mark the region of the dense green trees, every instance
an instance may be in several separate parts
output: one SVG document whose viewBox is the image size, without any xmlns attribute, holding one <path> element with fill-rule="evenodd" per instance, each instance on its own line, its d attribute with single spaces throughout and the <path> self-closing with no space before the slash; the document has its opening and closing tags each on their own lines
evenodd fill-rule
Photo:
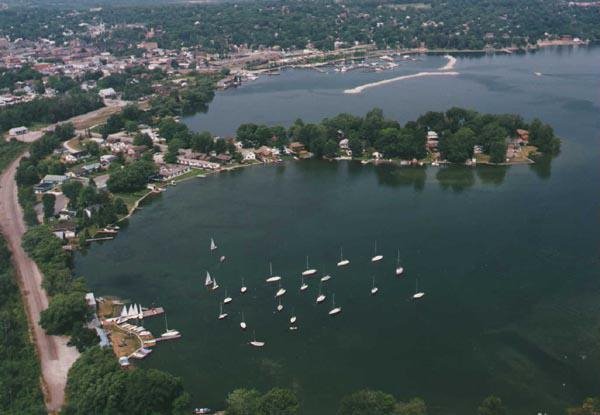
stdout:
<svg viewBox="0 0 600 415">
<path fill-rule="evenodd" d="M 570 7 L 565 2 L 536 0 L 492 0 L 485 2 L 474 0 L 432 1 L 425 4 L 411 3 L 402 6 L 391 3 L 385 7 L 378 1 L 364 1 L 350 0 L 342 3 L 334 1 L 252 0 L 239 4 L 227 2 L 206 5 L 200 4 L 178 5 L 130 0 L 118 8 L 105 6 L 101 11 L 89 11 L 83 2 L 78 13 L 70 13 L 70 8 L 60 7 L 49 8 L 45 7 L 27 8 L 8 8 L 0 13 L 0 30 L 12 38 L 36 39 L 40 37 L 52 39 L 59 43 L 70 40 L 69 30 L 102 48 L 123 55 L 139 55 L 141 51 L 134 46 L 144 38 L 145 28 L 124 26 L 129 23 L 143 23 L 150 27 L 161 27 L 155 38 L 161 47 L 172 48 L 199 46 L 203 51 L 227 54 L 233 45 L 247 44 L 251 48 L 262 46 L 279 46 L 285 49 L 300 49 L 309 44 L 323 50 L 332 50 L 337 39 L 350 46 L 357 42 L 375 44 L 379 47 L 418 47 L 422 43 L 431 48 L 480 49 L 488 45 L 500 48 L 513 45 L 522 46 L 544 38 L 547 34 L 576 36 L 593 40 L 600 38 L 600 16 L 586 8 Z M 83 22 L 91 24 L 101 20 L 108 26 L 117 28 L 96 38 L 90 38 L 79 24 Z"/>
<path fill-rule="evenodd" d="M 4 241 L 0 236 L 0 326 L 3 330 L 0 330 L 0 413 L 7 414 L 46 414 L 39 382 L 40 370 L 35 351 L 31 342 L 25 314 L 18 287 L 14 279 L 14 275 L 10 260 L 10 253 Z"/>
<path fill-rule="evenodd" d="M 54 216 L 54 212 L 56 196 L 50 193 L 46 193 L 42 196 L 42 200 L 44 215 L 45 218 L 50 218 Z"/>
<path fill-rule="evenodd" d="M 99 108 L 104 105 L 96 93 L 73 92 L 53 98 L 38 98 L 29 102 L 17 104 L 0 109 L 0 132 L 8 131 L 11 128 L 23 125 L 28 126 L 34 123 L 55 123 Z"/>
<path fill-rule="evenodd" d="M 374 415 L 427 415 L 426 405 L 421 399 L 415 398 L 407 402 L 397 401 L 394 396 L 380 391 L 365 389 L 353 393 L 343 398 L 340 403 L 340 407 L 338 411 L 338 415 L 361 415 L 365 414 Z"/>
<path fill-rule="evenodd" d="M 82 326 L 82 322 L 87 320 L 88 316 L 88 310 L 84 298 L 84 293 L 80 291 L 72 291 L 64 294 L 60 293 L 56 294 L 52 299 L 48 308 L 41 313 L 40 325 L 50 334 L 70 334 L 75 326 Z"/>
<path fill-rule="evenodd" d="M 554 136 L 554 132 L 551 126 L 544 124 L 538 119 L 534 119 L 531 124 L 529 132 L 531 144 L 537 147 L 539 151 L 545 154 L 552 155 L 557 154 L 560 150 L 560 140 Z"/>
<path fill-rule="evenodd" d="M 485 398 L 482 403 L 478 408 L 477 415 L 506 415 L 507 413 L 506 408 L 503 406 L 502 401 L 499 397 L 491 395 Z"/>
<path fill-rule="evenodd" d="M 156 167 L 154 163 L 147 160 L 141 159 L 125 166 L 121 169 L 116 170 L 111 173 L 106 185 L 110 191 L 114 193 L 124 192 L 133 192 L 144 188 L 152 175 L 156 173 Z"/>
<path fill-rule="evenodd" d="M 150 414 L 181 415 L 189 413 L 189 395 L 184 392 L 181 380 L 161 371 L 150 369 L 136 369 L 128 371 L 122 371 L 116 360 L 112 350 L 94 347 L 84 352 L 69 371 L 66 393 L 68 402 L 63 410 L 64 415 L 111 414 L 122 414 L 139 415 Z"/>
<path fill-rule="evenodd" d="M 263 395 L 253 389 L 236 389 L 229 394 L 226 400 L 226 415 L 296 415 L 299 411 L 299 403 L 297 397 L 291 390 L 279 388 L 273 388 Z"/>
</svg>

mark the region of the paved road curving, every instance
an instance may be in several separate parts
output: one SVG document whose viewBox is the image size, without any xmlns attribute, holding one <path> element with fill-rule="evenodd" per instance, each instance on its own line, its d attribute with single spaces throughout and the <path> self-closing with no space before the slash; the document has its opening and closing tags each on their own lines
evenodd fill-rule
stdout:
<svg viewBox="0 0 600 415">
<path fill-rule="evenodd" d="M 68 337 L 63 336 L 51 336 L 46 334 L 39 324 L 40 312 L 48 307 L 48 298 L 45 290 L 41 287 L 42 275 L 34 261 L 29 258 L 21 246 L 22 237 L 26 230 L 22 211 L 17 198 L 17 187 L 14 177 L 16 170 L 21 158 L 19 157 L 0 175 L 0 228 L 12 253 L 12 258 L 19 280 L 21 290 L 41 365 L 42 375 L 45 387 L 46 406 L 49 412 L 57 412 L 64 403 L 66 382 L 69 369 L 79 356 L 76 348 L 67 346 Z"/>
</svg>

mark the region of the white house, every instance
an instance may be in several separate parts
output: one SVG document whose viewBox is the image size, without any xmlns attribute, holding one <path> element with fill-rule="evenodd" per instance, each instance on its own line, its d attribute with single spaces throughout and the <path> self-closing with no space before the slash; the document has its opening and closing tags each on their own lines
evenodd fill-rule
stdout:
<svg viewBox="0 0 600 415">
<path fill-rule="evenodd" d="M 9 136 L 18 136 L 23 135 L 28 133 L 28 131 L 27 127 L 23 126 L 19 126 L 21 127 L 16 127 L 9 129 Z"/>
<path fill-rule="evenodd" d="M 116 91 L 112 88 L 104 88 L 106 89 L 101 89 L 98 94 L 99 94 L 100 97 L 104 99 L 109 98 L 116 98 L 117 96 Z"/>
<path fill-rule="evenodd" d="M 256 160 L 256 156 L 254 152 L 254 149 L 245 149 L 243 148 L 239 150 L 242 155 L 242 159 L 244 162 L 248 162 Z"/>
</svg>

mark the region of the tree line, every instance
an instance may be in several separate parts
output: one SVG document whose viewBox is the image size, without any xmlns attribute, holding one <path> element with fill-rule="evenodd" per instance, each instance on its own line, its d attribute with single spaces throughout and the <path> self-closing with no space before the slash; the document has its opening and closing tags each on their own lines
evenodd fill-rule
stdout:
<svg viewBox="0 0 600 415">
<path fill-rule="evenodd" d="M 36 123 L 50 124 L 66 120 L 72 117 L 86 113 L 99 108 L 104 107 L 102 101 L 96 93 L 70 92 L 71 93 L 50 98 L 36 98 L 32 101 L 17 104 L 0 109 L 0 132 L 8 131 L 11 128 L 19 126 L 30 126 Z"/>
</svg>

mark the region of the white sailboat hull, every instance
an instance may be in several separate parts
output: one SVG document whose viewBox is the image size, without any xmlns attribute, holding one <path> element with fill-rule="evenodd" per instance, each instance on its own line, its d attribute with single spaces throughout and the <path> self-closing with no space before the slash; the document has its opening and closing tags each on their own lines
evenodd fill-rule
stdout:
<svg viewBox="0 0 600 415">
<path fill-rule="evenodd" d="M 302 272 L 303 277 L 304 276 L 311 276 L 317 273 L 317 270 L 315 269 L 308 269 Z"/>
<path fill-rule="evenodd" d="M 413 299 L 419 299 L 425 296 L 425 293 L 423 292 L 418 292 L 413 295 Z"/>
<path fill-rule="evenodd" d="M 308 287 L 308 285 L 306 284 L 302 284 L 300 288 L 301 291 L 305 291 Z"/>
<path fill-rule="evenodd" d="M 281 277 L 279 276 L 273 276 L 266 279 L 266 282 L 269 283 L 277 282 L 281 280 Z"/>
<path fill-rule="evenodd" d="M 279 312 L 283 310 L 283 305 L 279 304 L 277 307 L 277 311 L 279 311 Z"/>
<path fill-rule="evenodd" d="M 247 326 L 245 322 L 241 322 L 240 324 L 240 328 L 243 330 L 246 330 Z"/>
<path fill-rule="evenodd" d="M 339 267 L 345 266 L 349 264 L 351 262 L 348 260 L 342 260 L 338 262 L 337 265 Z"/>
<path fill-rule="evenodd" d="M 219 315 L 218 318 L 220 320 L 222 320 L 228 317 L 228 314 L 227 313 L 223 313 Z"/>
<path fill-rule="evenodd" d="M 342 310 L 341 307 L 337 307 L 330 310 L 328 314 L 332 316 L 335 315 L 339 314 Z"/>
<path fill-rule="evenodd" d="M 254 347 L 263 347 L 265 344 L 265 342 L 255 341 L 251 341 L 249 344 Z"/>
<path fill-rule="evenodd" d="M 378 293 L 378 289 L 379 288 L 375 287 L 371 289 L 371 295 L 374 295 Z"/>
<path fill-rule="evenodd" d="M 330 275 L 326 275 L 322 277 L 321 280 L 323 282 L 327 281 L 331 279 L 331 276 Z"/>
<path fill-rule="evenodd" d="M 282 288 L 278 290 L 275 296 L 276 298 L 285 295 L 286 291 L 286 290 Z"/>
<path fill-rule="evenodd" d="M 240 288 L 240 292 L 243 294 L 247 292 L 247 287 L 244 286 Z"/>
<path fill-rule="evenodd" d="M 290 323 L 293 324 L 297 321 L 297 320 L 296 316 L 294 316 L 290 318 Z"/>
<path fill-rule="evenodd" d="M 377 255 L 373 257 L 372 256 L 371 262 L 377 262 L 382 260 L 383 259 L 383 255 Z"/>
<path fill-rule="evenodd" d="M 225 304 L 231 303 L 232 302 L 232 298 L 230 297 L 228 297 L 224 299 L 223 302 Z"/>
<path fill-rule="evenodd" d="M 404 268 L 400 266 L 396 268 L 396 272 L 395 270 L 397 276 L 399 276 L 403 274 L 404 270 Z"/>
<path fill-rule="evenodd" d="M 323 303 L 321 302 L 325 301 L 326 297 L 325 295 L 321 295 L 317 297 L 316 302 L 317 303 Z"/>
</svg>

